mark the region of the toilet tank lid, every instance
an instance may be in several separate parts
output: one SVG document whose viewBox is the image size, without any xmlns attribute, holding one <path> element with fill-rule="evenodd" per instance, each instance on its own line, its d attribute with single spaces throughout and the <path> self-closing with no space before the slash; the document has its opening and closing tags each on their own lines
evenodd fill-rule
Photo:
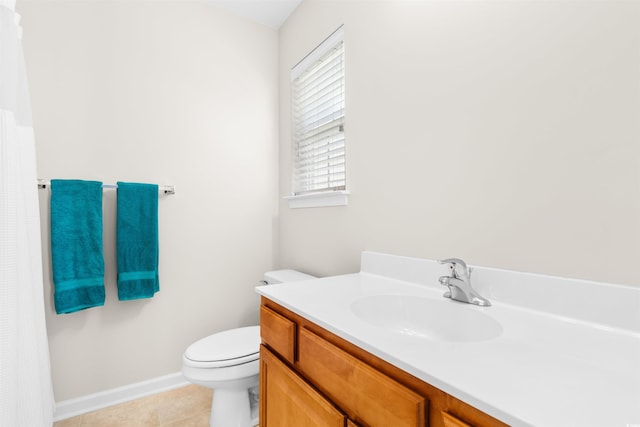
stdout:
<svg viewBox="0 0 640 427">
<path fill-rule="evenodd" d="M 313 279 L 317 277 L 291 269 L 283 269 L 281 270 L 269 271 L 264 274 L 264 280 L 269 284 L 274 284 L 279 283 L 299 281 Z"/>
</svg>

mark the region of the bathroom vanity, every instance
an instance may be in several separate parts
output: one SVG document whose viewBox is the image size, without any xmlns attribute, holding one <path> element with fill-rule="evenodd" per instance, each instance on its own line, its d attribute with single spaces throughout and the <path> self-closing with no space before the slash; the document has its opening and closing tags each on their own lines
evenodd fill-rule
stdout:
<svg viewBox="0 0 640 427">
<path fill-rule="evenodd" d="M 492 302 L 492 307 L 480 307 L 445 299 L 437 278 L 447 271 L 434 261 L 364 252 L 360 273 L 257 288 L 262 297 L 261 312 L 260 427 L 347 426 L 351 427 L 476 426 L 630 426 L 640 423 L 640 289 L 621 286 L 475 267 L 471 279 L 477 291 Z M 578 290 L 581 298 L 571 300 Z"/>
<path fill-rule="evenodd" d="M 261 349 L 261 407 L 260 418 L 262 427 L 291 425 L 298 427 L 321 426 L 369 426 L 373 427 L 404 426 L 410 427 L 432 426 L 461 427 L 470 425 L 501 426 L 505 424 L 424 382 L 335 335 L 302 317 L 263 297 L 260 314 L 263 342 Z M 282 423 L 284 419 L 294 420 L 291 424 Z"/>
</svg>

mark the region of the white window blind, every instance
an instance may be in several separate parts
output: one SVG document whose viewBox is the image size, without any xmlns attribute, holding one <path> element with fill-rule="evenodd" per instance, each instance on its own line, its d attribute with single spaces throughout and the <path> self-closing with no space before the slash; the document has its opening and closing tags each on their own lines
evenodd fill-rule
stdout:
<svg viewBox="0 0 640 427">
<path fill-rule="evenodd" d="M 344 125 L 345 121 L 345 81 L 343 32 L 341 27 L 297 65 L 292 71 L 293 149 L 293 194 L 297 195 L 346 189 L 346 158 Z"/>
</svg>

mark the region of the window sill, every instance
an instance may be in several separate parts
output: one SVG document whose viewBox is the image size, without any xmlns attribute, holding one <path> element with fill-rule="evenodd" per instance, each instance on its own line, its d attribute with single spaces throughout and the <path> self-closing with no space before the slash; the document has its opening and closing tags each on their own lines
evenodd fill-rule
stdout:
<svg viewBox="0 0 640 427">
<path fill-rule="evenodd" d="M 289 201 L 289 207 L 294 209 L 299 208 L 330 207 L 328 206 L 346 206 L 348 203 L 349 191 L 342 190 L 340 191 L 331 191 L 305 194 L 301 195 L 287 196 L 283 198 Z"/>
</svg>

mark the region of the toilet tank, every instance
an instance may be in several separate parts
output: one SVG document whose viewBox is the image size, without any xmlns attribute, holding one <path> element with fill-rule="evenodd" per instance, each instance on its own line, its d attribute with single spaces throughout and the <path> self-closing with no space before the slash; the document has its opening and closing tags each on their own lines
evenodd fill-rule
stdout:
<svg viewBox="0 0 640 427">
<path fill-rule="evenodd" d="M 284 269 L 282 270 L 278 270 L 267 272 L 264 275 L 263 281 L 260 283 L 265 285 L 270 284 L 274 284 L 288 282 L 300 281 L 312 279 L 316 278 L 314 276 L 294 270 L 288 269 Z"/>
</svg>

